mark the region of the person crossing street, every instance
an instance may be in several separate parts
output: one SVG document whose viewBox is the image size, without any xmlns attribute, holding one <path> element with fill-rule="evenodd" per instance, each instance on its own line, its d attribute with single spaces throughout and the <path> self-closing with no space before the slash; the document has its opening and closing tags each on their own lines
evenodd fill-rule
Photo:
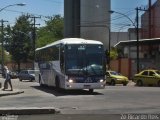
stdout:
<svg viewBox="0 0 160 120">
<path fill-rule="evenodd" d="M 2 90 L 4 90 L 4 91 L 8 88 L 8 84 L 9 84 L 11 89 L 9 90 L 13 91 L 13 89 L 11 81 L 11 77 L 10 72 L 7 66 L 4 67 L 5 72 L 5 76 L 6 78 L 4 84 L 4 86 Z"/>
</svg>

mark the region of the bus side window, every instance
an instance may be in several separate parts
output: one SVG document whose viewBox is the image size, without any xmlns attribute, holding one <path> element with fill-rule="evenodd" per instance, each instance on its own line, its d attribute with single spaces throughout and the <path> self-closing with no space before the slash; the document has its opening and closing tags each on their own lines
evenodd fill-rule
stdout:
<svg viewBox="0 0 160 120">
<path fill-rule="evenodd" d="M 64 46 L 61 46 L 60 49 L 60 67 L 62 72 L 64 72 Z"/>
</svg>

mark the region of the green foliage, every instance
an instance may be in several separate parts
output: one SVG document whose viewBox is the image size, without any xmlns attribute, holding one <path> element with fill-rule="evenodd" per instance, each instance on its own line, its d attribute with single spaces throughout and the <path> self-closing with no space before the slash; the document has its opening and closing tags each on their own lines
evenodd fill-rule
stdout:
<svg viewBox="0 0 160 120">
<path fill-rule="evenodd" d="M 64 21 L 63 17 L 59 16 L 61 15 L 57 15 L 53 17 L 54 18 L 46 22 L 46 26 L 39 28 L 37 35 L 38 35 L 37 38 L 36 45 L 37 47 L 41 47 L 47 44 L 51 43 L 55 41 L 63 38 L 63 31 L 64 25 Z"/>
<path fill-rule="evenodd" d="M 113 60 L 114 60 L 118 58 L 118 53 L 116 48 L 114 47 L 112 47 L 110 53 L 110 59 Z"/>
<path fill-rule="evenodd" d="M 8 25 L 5 29 L 4 27 L 4 33 L 6 33 L 4 41 L 5 45 L 4 46 L 4 50 L 6 50 L 10 53 L 9 54 L 5 54 L 4 58 L 4 62 L 11 61 L 11 59 L 17 63 L 19 66 L 20 64 L 20 62 L 26 62 L 34 59 L 33 52 L 34 54 L 34 48 L 32 38 L 33 36 L 29 33 L 31 33 L 33 29 L 31 25 L 32 23 L 31 19 L 26 15 L 20 15 L 16 20 L 16 22 L 14 26 L 12 27 Z M 63 17 L 59 16 L 61 15 L 56 15 L 50 20 L 46 22 L 46 26 L 42 27 L 37 29 L 36 38 L 37 38 L 36 43 L 36 47 L 41 47 L 45 45 L 55 41 L 63 38 L 63 32 L 64 24 Z M 1 50 L 0 53 L 1 55 Z M 1 37 L 1 33 L 0 35 Z"/>
<path fill-rule="evenodd" d="M 7 52 L 5 52 L 4 55 L 4 62 L 5 64 L 12 61 L 12 56 Z"/>
<path fill-rule="evenodd" d="M 12 39 L 10 40 L 9 47 L 10 45 L 9 51 L 12 56 L 12 59 L 16 61 L 18 64 L 21 61 L 27 61 L 29 57 L 30 58 L 32 59 L 33 57 L 32 47 L 31 40 L 29 36 L 27 36 L 31 30 L 30 23 L 31 25 L 31 21 L 29 21 L 29 17 L 25 15 L 20 16 L 16 21 L 16 24 L 13 26 L 12 31 L 12 35 L 11 33 Z"/>
<path fill-rule="evenodd" d="M 4 63 L 10 62 L 11 60 L 11 55 L 6 51 L 4 51 Z M 0 47 L 0 58 L 3 58 L 1 57 L 2 55 L 2 47 Z M 0 59 L 0 63 L 2 63 L 2 59 Z"/>
</svg>

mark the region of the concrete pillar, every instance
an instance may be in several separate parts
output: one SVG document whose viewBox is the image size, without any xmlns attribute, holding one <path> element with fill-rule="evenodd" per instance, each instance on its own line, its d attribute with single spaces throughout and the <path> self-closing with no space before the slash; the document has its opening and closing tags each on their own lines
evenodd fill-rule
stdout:
<svg viewBox="0 0 160 120">
<path fill-rule="evenodd" d="M 74 37 L 80 37 L 80 0 L 64 0 L 64 36 L 65 38 Z"/>
</svg>

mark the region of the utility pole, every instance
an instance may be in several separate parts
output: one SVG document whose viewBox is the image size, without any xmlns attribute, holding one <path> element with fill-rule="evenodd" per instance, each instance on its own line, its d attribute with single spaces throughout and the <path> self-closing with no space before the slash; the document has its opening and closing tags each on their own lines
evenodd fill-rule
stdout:
<svg viewBox="0 0 160 120">
<path fill-rule="evenodd" d="M 2 51 L 1 58 L 1 64 L 2 76 L 4 76 L 4 47 L 3 49 L 4 45 L 4 22 L 8 22 L 9 21 L 4 21 L 2 18 L 1 23 L 1 37 L 2 35 L 1 42 Z"/>
<path fill-rule="evenodd" d="M 33 27 L 32 35 L 33 47 L 34 60 L 35 62 L 35 55 L 36 41 L 36 25 L 40 25 L 41 24 L 36 24 L 36 19 L 41 17 L 37 17 L 33 16 L 34 17 L 29 17 L 33 19 L 33 24 L 31 24 Z M 34 68 L 34 62 L 33 64 L 33 70 Z"/>
<path fill-rule="evenodd" d="M 136 11 L 136 21 L 137 25 L 136 28 L 137 40 L 136 44 L 137 48 L 137 73 L 139 73 L 139 8 L 137 6 Z"/>
<path fill-rule="evenodd" d="M 149 21 L 149 27 L 147 28 L 149 28 L 148 32 L 149 30 L 149 38 L 152 38 L 152 31 L 151 18 L 151 0 L 149 0 L 149 9 L 148 7 L 149 13 L 149 19 L 148 17 Z"/>
<path fill-rule="evenodd" d="M 111 31 L 110 27 L 107 26 L 108 30 L 108 34 L 109 32 L 108 37 L 109 37 L 108 40 L 109 38 L 109 43 L 107 44 L 109 44 L 108 48 L 109 46 L 108 51 L 109 52 L 108 59 L 108 70 L 110 70 L 110 64 L 111 58 L 110 57 L 111 53 L 110 55 L 111 49 Z"/>
<path fill-rule="evenodd" d="M 138 74 L 140 70 L 139 69 L 139 11 L 148 11 L 144 9 L 146 8 L 142 9 L 141 7 L 137 7 L 136 10 L 136 24 L 137 22 L 136 28 L 137 40 L 136 44 L 137 48 L 137 72 Z"/>
</svg>

